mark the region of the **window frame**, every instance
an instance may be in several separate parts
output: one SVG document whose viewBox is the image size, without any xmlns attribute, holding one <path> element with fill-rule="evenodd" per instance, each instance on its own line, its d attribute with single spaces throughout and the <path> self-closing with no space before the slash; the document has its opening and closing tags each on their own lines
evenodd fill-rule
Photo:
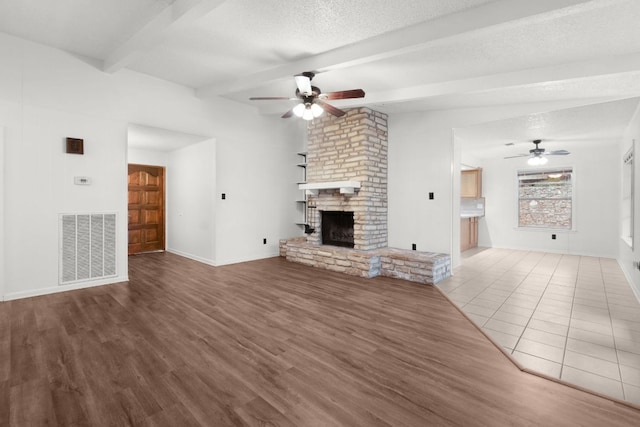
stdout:
<svg viewBox="0 0 640 427">
<path fill-rule="evenodd" d="M 630 148 L 623 157 L 622 168 L 623 172 L 621 193 L 622 197 L 621 204 L 620 225 L 621 239 L 632 251 L 634 248 L 634 226 L 635 182 L 635 154 L 634 152 L 635 140 L 633 140 Z M 628 199 L 627 206 L 625 208 L 625 200 Z M 624 232 L 628 226 L 628 233 Z M 626 192 L 628 189 L 628 198 Z"/>
<path fill-rule="evenodd" d="M 549 166 L 544 167 L 521 169 L 516 170 L 516 229 L 523 231 L 551 231 L 557 233 L 567 233 L 576 231 L 576 192 L 577 187 L 576 170 L 575 166 Z M 551 225 L 537 226 L 531 226 L 521 225 L 520 216 L 520 178 L 521 174 L 532 174 L 539 173 L 544 174 L 555 173 L 571 173 L 571 227 L 555 227 Z"/>
</svg>

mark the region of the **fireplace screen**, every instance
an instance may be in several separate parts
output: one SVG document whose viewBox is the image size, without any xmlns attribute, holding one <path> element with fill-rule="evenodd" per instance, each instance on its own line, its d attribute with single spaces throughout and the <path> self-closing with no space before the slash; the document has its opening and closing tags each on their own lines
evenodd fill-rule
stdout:
<svg viewBox="0 0 640 427">
<path fill-rule="evenodd" d="M 352 248 L 354 247 L 354 212 L 334 211 L 322 211 L 321 221 L 322 235 L 322 243 L 326 245 L 340 246 Z"/>
</svg>

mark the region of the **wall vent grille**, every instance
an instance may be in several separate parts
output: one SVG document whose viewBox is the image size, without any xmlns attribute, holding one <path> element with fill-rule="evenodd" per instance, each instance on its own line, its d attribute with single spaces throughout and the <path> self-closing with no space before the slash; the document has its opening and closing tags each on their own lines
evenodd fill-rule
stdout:
<svg viewBox="0 0 640 427">
<path fill-rule="evenodd" d="M 116 272 L 116 213 L 94 213 L 90 214 L 60 214 L 60 246 L 59 251 L 60 269 L 59 284 L 66 284 L 115 276 Z"/>
</svg>

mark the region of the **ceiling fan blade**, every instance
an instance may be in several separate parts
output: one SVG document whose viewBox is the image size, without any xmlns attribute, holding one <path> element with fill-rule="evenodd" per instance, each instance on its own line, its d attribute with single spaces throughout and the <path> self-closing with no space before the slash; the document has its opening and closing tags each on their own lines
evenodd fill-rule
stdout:
<svg viewBox="0 0 640 427">
<path fill-rule="evenodd" d="M 554 151 L 547 152 L 544 154 L 551 155 L 567 155 L 571 153 L 565 150 L 556 150 Z"/>
<path fill-rule="evenodd" d="M 249 100 L 294 100 L 297 98 L 283 97 L 250 97 Z"/>
<path fill-rule="evenodd" d="M 325 110 L 329 113 L 337 117 L 345 116 L 346 112 L 335 107 L 316 98 L 315 103 L 319 105 Z"/>
<path fill-rule="evenodd" d="M 521 154 L 512 156 L 504 157 L 504 159 L 509 159 L 513 158 L 528 157 L 532 155 L 530 154 Z"/>
<path fill-rule="evenodd" d="M 293 109 L 292 109 L 288 111 L 281 116 L 281 118 L 288 118 L 292 116 L 293 114 Z"/>
<path fill-rule="evenodd" d="M 322 99 L 333 100 L 348 99 L 357 98 L 361 98 L 365 97 L 365 92 L 361 89 L 353 89 L 351 90 L 339 91 L 333 92 L 329 92 L 321 95 Z"/>
<path fill-rule="evenodd" d="M 296 84 L 298 89 L 301 94 L 309 95 L 312 93 L 311 80 L 308 76 L 302 75 L 296 75 L 295 78 Z"/>
</svg>

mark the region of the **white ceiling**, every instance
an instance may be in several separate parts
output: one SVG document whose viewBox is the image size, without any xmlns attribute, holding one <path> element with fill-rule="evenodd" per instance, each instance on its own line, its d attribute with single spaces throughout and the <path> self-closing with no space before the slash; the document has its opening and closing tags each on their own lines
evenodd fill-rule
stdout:
<svg viewBox="0 0 640 427">
<path fill-rule="evenodd" d="M 367 93 L 365 99 L 334 101 L 337 107 L 363 105 L 389 112 L 570 101 L 576 106 L 640 96 L 640 0 L 348 0 L 133 0 L 88 1 L 84 0 L 22 0 L 0 2 L 0 31 L 102 61 L 104 72 L 115 73 L 126 68 L 190 86 L 203 98 L 221 96 L 257 107 L 265 114 L 281 114 L 292 106 L 289 102 L 249 102 L 249 96 L 292 96 L 295 88 L 292 75 L 311 70 L 318 72 L 313 83 L 326 91 L 362 88 Z"/>
</svg>

